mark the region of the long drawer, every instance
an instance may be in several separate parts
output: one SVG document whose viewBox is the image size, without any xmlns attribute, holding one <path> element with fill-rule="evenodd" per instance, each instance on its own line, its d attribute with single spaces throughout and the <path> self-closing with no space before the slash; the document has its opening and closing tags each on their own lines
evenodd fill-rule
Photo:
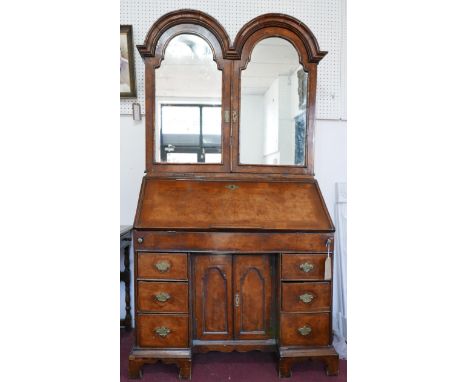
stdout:
<svg viewBox="0 0 468 382">
<path fill-rule="evenodd" d="M 280 341 L 282 346 L 325 346 L 330 344 L 330 317 L 329 313 L 316 313 L 312 314 L 294 313 L 281 313 L 280 320 Z"/>
<path fill-rule="evenodd" d="M 282 282 L 281 301 L 282 301 L 281 305 L 282 311 L 289 312 L 310 312 L 328 310 L 330 309 L 331 299 L 331 290 L 329 282 Z"/>
<path fill-rule="evenodd" d="M 137 315 L 137 331 L 138 345 L 141 347 L 164 348 L 183 348 L 188 347 L 188 315 L 178 315 L 169 314 L 165 315 Z"/>
<path fill-rule="evenodd" d="M 197 232 L 153 231 L 146 231 L 134 230 L 134 246 L 136 251 L 151 251 L 155 250 L 192 252 L 190 251 L 206 251 L 210 252 L 217 251 L 230 252 L 228 251 L 259 252 L 323 252 L 327 251 L 327 240 L 333 238 L 333 234 L 328 233 L 266 232 Z M 331 249 L 333 251 L 333 243 Z"/>
<path fill-rule="evenodd" d="M 138 298 L 137 307 L 139 311 L 157 312 L 164 313 L 188 313 L 188 286 L 187 282 L 165 282 L 139 281 L 137 285 L 138 289 Z"/>
</svg>

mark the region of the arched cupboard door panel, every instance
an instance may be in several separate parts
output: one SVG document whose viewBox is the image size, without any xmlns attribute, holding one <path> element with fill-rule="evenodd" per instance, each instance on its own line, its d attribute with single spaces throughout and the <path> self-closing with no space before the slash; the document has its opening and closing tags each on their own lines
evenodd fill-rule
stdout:
<svg viewBox="0 0 468 382">
<path fill-rule="evenodd" d="M 272 302 L 272 294 L 271 259 L 271 255 L 240 255 L 234 257 L 234 335 L 236 339 L 268 339 L 274 337 L 271 326 Z"/>
<path fill-rule="evenodd" d="M 194 257 L 195 293 L 195 299 L 196 339 L 203 340 L 221 340 L 232 339 L 233 335 L 232 330 L 232 259 L 231 255 L 201 255 Z"/>
</svg>

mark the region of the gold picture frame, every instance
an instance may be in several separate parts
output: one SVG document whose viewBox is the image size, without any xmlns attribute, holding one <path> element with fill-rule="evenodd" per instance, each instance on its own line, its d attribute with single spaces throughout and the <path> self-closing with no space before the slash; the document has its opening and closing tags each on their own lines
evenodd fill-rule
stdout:
<svg viewBox="0 0 468 382">
<path fill-rule="evenodd" d="M 137 96 L 136 90 L 135 71 L 135 65 L 133 51 L 134 48 L 133 43 L 132 25 L 120 25 L 120 98 L 133 98 Z"/>
</svg>

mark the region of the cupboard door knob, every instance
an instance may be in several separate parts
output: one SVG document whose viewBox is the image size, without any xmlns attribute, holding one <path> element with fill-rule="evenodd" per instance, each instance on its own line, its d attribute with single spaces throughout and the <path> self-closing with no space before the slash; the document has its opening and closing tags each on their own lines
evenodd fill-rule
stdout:
<svg viewBox="0 0 468 382">
<path fill-rule="evenodd" d="M 307 336 L 311 334 L 312 328 L 306 325 L 297 329 L 299 333 L 303 336 Z"/>
<path fill-rule="evenodd" d="M 171 331 L 169 328 L 165 327 L 158 327 L 154 329 L 154 332 L 158 335 L 163 338 L 167 337 L 168 334 L 172 332 Z"/>
<path fill-rule="evenodd" d="M 168 271 L 169 271 L 170 267 L 170 263 L 167 261 L 160 261 L 155 264 L 154 265 L 154 266 L 159 272 L 164 273 Z"/>
<path fill-rule="evenodd" d="M 314 267 L 314 264 L 311 264 L 307 262 L 300 264 L 300 266 L 299 266 L 301 270 L 307 273 L 311 271 Z"/>
<path fill-rule="evenodd" d="M 166 292 L 162 292 L 160 293 L 156 293 L 158 294 L 154 295 L 154 299 L 160 302 L 165 302 L 169 300 L 171 296 L 167 293 Z"/>
<path fill-rule="evenodd" d="M 138 243 L 141 244 L 142 244 L 144 240 L 143 239 L 142 237 L 139 237 L 137 240 Z"/>
<path fill-rule="evenodd" d="M 302 302 L 306 303 L 310 303 L 315 297 L 313 294 L 307 293 L 305 293 L 301 295 L 300 294 L 299 298 Z"/>
</svg>

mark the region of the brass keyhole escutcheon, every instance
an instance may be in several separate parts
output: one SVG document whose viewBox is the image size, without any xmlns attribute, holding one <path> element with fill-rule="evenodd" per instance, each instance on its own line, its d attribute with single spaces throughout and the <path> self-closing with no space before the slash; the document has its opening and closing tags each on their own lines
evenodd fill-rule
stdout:
<svg viewBox="0 0 468 382">
<path fill-rule="evenodd" d="M 224 187 L 230 190 L 235 190 L 239 188 L 239 186 L 232 184 L 228 185 L 227 185 Z"/>
</svg>

